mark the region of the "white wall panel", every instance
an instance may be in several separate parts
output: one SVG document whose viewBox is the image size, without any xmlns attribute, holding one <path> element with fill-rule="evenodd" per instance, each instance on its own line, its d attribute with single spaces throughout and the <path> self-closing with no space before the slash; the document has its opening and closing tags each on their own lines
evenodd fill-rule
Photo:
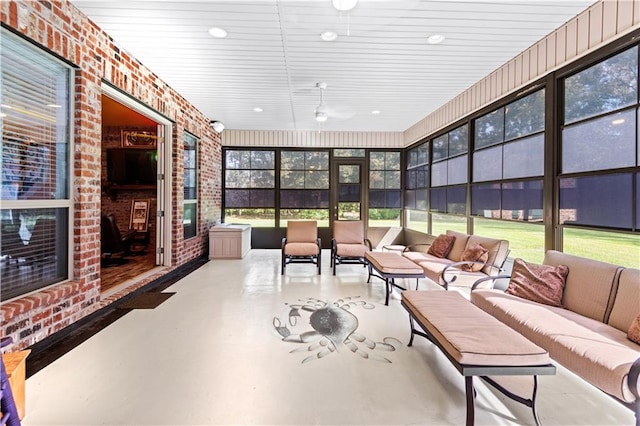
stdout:
<svg viewBox="0 0 640 426">
<path fill-rule="evenodd" d="M 319 147 L 372 148 L 376 147 L 387 148 L 399 148 L 404 146 L 404 134 L 400 132 L 327 132 L 307 131 L 261 131 L 239 130 L 225 130 L 222 136 L 223 146 L 258 146 L 281 147 Z M 424 120 L 416 125 L 414 133 L 416 137 L 425 134 Z"/>
<path fill-rule="evenodd" d="M 601 0 L 573 19 L 493 72 L 406 131 L 404 135 L 404 146 L 409 145 L 437 131 L 531 82 L 546 75 L 550 72 L 573 61 L 622 35 L 640 27 L 640 0 Z"/>
</svg>

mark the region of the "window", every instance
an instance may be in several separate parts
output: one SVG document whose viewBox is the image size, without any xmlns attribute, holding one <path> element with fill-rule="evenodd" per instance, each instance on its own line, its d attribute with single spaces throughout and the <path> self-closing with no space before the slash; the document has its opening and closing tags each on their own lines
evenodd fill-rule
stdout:
<svg viewBox="0 0 640 426">
<path fill-rule="evenodd" d="M 195 237 L 197 234 L 197 151 L 198 138 L 186 132 L 184 134 L 184 190 L 183 213 L 183 235 L 184 239 Z"/>
<path fill-rule="evenodd" d="M 1 151 L 2 171 L 0 256 L 2 260 L 2 300 L 8 300 L 69 278 L 69 218 L 72 201 L 70 195 L 70 126 L 71 68 L 2 29 L 0 46 L 2 115 L 2 142 Z"/>
<path fill-rule="evenodd" d="M 400 152 L 393 152 L 371 151 L 369 155 L 369 226 L 400 226 L 401 200 L 401 183 L 400 160 Z"/>
<path fill-rule="evenodd" d="M 280 226 L 285 228 L 287 220 L 296 219 L 309 219 L 318 221 L 318 226 L 329 226 L 329 151 L 281 151 L 280 156 Z"/>
<path fill-rule="evenodd" d="M 438 221 L 434 221 L 434 213 L 445 213 L 451 215 L 466 215 L 466 193 L 468 174 L 468 126 L 465 124 L 433 140 L 433 162 L 431 166 L 431 188 L 429 192 L 429 210 L 432 214 L 432 234 L 438 227 Z M 446 219 L 447 215 L 439 215 L 446 223 L 455 219 Z"/>
<path fill-rule="evenodd" d="M 250 224 L 254 227 L 275 227 L 275 150 L 243 150 L 229 149 L 224 152 L 225 156 L 224 162 L 225 166 L 225 198 L 224 202 L 226 222 L 239 221 Z"/>
<path fill-rule="evenodd" d="M 509 241 L 509 257 L 514 258 L 521 258 L 527 261 L 537 263 L 542 263 L 545 255 L 544 226 L 534 223 L 528 223 L 512 222 L 497 220 L 492 220 L 478 217 L 473 219 L 474 234 L 492 238 L 503 239 Z"/>
<path fill-rule="evenodd" d="M 407 151 L 406 156 L 405 193 L 404 206 L 407 211 L 406 220 L 406 226 L 411 229 L 427 233 L 427 218 L 428 202 L 427 197 L 429 182 L 429 143 L 424 143 Z"/>
<path fill-rule="evenodd" d="M 569 238 L 563 240 L 563 248 L 573 247 L 579 252 L 574 243 L 592 234 L 600 246 L 607 237 L 605 230 L 638 231 L 640 201 L 637 187 L 640 170 L 640 139 L 637 128 L 640 111 L 638 100 L 638 47 L 635 46 L 591 66 L 562 80 L 564 92 L 564 122 L 561 135 L 561 170 L 559 182 L 559 222 L 563 227 L 563 234 Z M 573 231 L 564 228 L 573 226 L 594 228 L 594 233 Z M 630 242 L 629 238 L 619 238 L 610 233 L 611 240 Z M 620 248 L 617 255 L 622 256 L 633 247 Z M 605 259 L 601 254 L 597 259 Z"/>
</svg>

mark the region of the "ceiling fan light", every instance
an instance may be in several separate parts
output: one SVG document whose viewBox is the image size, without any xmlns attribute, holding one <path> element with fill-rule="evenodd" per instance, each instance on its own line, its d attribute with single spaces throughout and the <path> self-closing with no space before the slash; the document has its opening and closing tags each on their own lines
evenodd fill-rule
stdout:
<svg viewBox="0 0 640 426">
<path fill-rule="evenodd" d="M 315 115 L 315 117 L 316 121 L 321 122 L 326 122 L 328 118 L 326 112 L 316 110 Z"/>
<path fill-rule="evenodd" d="M 333 7 L 339 11 L 349 11 L 355 7 L 358 1 L 359 0 L 332 0 L 332 3 Z"/>
</svg>

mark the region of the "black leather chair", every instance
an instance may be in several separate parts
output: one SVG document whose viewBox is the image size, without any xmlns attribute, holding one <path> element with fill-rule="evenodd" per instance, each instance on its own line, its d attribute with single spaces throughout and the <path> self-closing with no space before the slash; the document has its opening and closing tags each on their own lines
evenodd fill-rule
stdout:
<svg viewBox="0 0 640 426">
<path fill-rule="evenodd" d="M 135 230 L 131 229 L 121 233 L 117 225 L 114 214 L 102 215 L 101 226 L 101 251 L 103 258 L 103 265 L 107 265 L 115 263 L 121 264 L 127 261 L 125 257 L 131 254 L 130 249 L 131 245 L 136 234 Z"/>
</svg>

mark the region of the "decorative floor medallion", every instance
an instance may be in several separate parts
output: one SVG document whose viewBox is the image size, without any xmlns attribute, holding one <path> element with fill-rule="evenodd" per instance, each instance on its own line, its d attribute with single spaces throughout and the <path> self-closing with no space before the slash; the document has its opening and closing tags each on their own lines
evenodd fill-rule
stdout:
<svg viewBox="0 0 640 426">
<path fill-rule="evenodd" d="M 351 311 L 352 307 L 370 310 L 375 309 L 374 305 L 363 300 L 359 300 L 359 296 L 341 298 L 331 303 L 315 298 L 300 299 L 297 304 L 285 304 L 289 307 L 288 318 L 284 321 L 277 317 L 273 317 L 273 326 L 283 341 L 309 344 L 290 352 L 313 352 L 314 354 L 303 359 L 302 363 L 322 358 L 345 347 L 362 358 L 391 363 L 389 359 L 374 352 L 382 351 L 391 352 L 401 345 L 400 341 L 392 337 L 384 337 L 381 342 L 375 342 L 357 332 L 359 324 L 358 319 Z M 303 315 L 308 317 L 308 321 L 303 320 Z"/>
</svg>

